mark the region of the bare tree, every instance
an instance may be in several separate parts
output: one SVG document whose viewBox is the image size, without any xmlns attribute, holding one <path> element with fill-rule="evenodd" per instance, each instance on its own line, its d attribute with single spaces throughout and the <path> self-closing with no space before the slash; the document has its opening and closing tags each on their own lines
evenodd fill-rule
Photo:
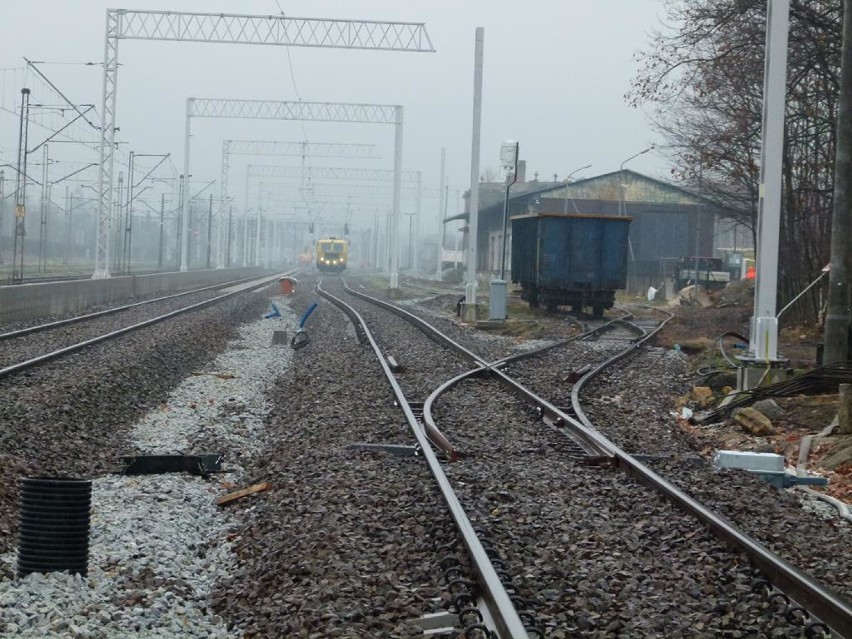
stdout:
<svg viewBox="0 0 852 639">
<path fill-rule="evenodd" d="M 637 55 L 641 65 L 627 98 L 633 104 L 650 106 L 657 128 L 665 138 L 677 167 L 674 175 L 728 211 L 731 218 L 756 229 L 766 4 L 765 0 L 666 0 L 666 21 L 678 27 L 667 27 L 652 36 L 649 50 Z M 782 298 L 788 299 L 813 279 L 828 260 L 840 52 L 841 0 L 793 0 L 791 4 L 783 175 L 780 281 Z M 801 319 L 815 319 L 818 309 L 816 292 L 807 308 L 800 308 Z"/>
<path fill-rule="evenodd" d="M 494 183 L 498 181 L 499 173 L 495 168 L 491 167 L 483 167 L 480 177 L 480 181 L 486 183 Z"/>
</svg>

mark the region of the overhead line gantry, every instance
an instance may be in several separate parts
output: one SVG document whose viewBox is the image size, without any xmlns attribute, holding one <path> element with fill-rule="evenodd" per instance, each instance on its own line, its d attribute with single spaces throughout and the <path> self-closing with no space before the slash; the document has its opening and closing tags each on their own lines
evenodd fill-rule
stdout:
<svg viewBox="0 0 852 639">
<path fill-rule="evenodd" d="M 118 68 L 118 42 L 125 39 L 221 43 L 324 48 L 380 50 L 411 52 L 435 52 L 423 23 L 326 19 L 263 15 L 226 14 L 108 9 L 106 15 L 103 74 L 102 121 L 99 186 L 100 207 L 93 278 L 109 278 L 109 231 L 113 192 L 114 145 L 115 141 Z M 400 127 L 402 114 L 401 107 L 397 107 Z M 392 273 L 391 287 L 396 287 L 395 278 Z"/>
<path fill-rule="evenodd" d="M 379 159 L 376 146 L 372 144 L 333 143 L 257 140 L 223 140 L 220 191 L 220 208 L 218 217 L 221 217 L 225 204 L 228 200 L 230 161 L 231 155 L 300 156 L 302 161 L 301 174 L 304 183 L 306 157 L 328 157 L 352 159 Z M 217 268 L 224 267 L 221 248 L 222 242 L 221 224 L 217 230 L 217 249 L 216 254 Z M 248 207 L 248 179 L 247 177 L 243 217 Z"/>
</svg>

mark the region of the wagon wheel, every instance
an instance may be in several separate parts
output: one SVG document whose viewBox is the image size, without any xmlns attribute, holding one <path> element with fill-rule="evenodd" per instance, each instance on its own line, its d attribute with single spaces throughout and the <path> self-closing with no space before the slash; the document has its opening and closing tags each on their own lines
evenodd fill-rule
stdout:
<svg viewBox="0 0 852 639">
<path fill-rule="evenodd" d="M 538 292 L 538 288 L 532 287 L 529 292 L 529 306 L 532 308 L 539 308 L 540 304 Z"/>
</svg>

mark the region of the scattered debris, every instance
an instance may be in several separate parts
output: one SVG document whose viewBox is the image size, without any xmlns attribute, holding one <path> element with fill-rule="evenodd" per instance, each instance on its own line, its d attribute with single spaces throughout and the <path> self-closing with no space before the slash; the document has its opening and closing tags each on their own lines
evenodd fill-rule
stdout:
<svg viewBox="0 0 852 639">
<path fill-rule="evenodd" d="M 714 394 L 712 390 L 709 386 L 694 386 L 690 394 L 691 399 L 697 403 L 699 407 L 706 408 L 714 401 Z"/>
<path fill-rule="evenodd" d="M 281 318 L 281 313 L 279 307 L 273 302 L 271 302 L 270 305 L 271 310 L 263 317 L 266 319 L 277 318 Z"/>
<path fill-rule="evenodd" d="M 744 431 L 756 436 L 760 436 L 775 435 L 775 430 L 770 419 L 752 407 L 746 407 L 740 409 L 735 416 L 735 420 Z"/>
<path fill-rule="evenodd" d="M 591 364 L 588 364 L 576 370 L 569 371 L 568 375 L 563 378 L 563 382 L 573 384 L 580 380 L 583 376 L 589 372 L 592 368 Z"/>
<path fill-rule="evenodd" d="M 211 473 L 222 472 L 221 464 L 224 458 L 223 454 L 218 453 L 214 454 L 188 455 L 142 455 L 122 456 L 121 460 L 123 464 L 122 474 L 129 475 L 160 474 L 164 473 L 187 472 L 194 475 L 205 476 Z"/>
<path fill-rule="evenodd" d="M 777 419 L 783 415 L 784 411 L 774 399 L 766 399 L 755 402 L 752 407 L 771 420 Z"/>
<path fill-rule="evenodd" d="M 299 321 L 298 329 L 291 340 L 290 345 L 293 350 L 297 350 L 306 346 L 310 343 L 310 338 L 304 330 L 304 326 L 308 318 L 311 314 L 318 306 L 317 302 L 312 302 Z"/>
<path fill-rule="evenodd" d="M 266 491 L 272 488 L 270 482 L 260 482 L 262 483 L 255 484 L 247 488 L 243 489 L 224 495 L 216 500 L 217 505 L 222 506 L 241 498 L 253 494 Z"/>
<path fill-rule="evenodd" d="M 236 376 L 230 373 L 210 371 L 193 371 L 190 375 L 197 376 L 213 376 L 222 379 L 234 379 Z"/>
</svg>

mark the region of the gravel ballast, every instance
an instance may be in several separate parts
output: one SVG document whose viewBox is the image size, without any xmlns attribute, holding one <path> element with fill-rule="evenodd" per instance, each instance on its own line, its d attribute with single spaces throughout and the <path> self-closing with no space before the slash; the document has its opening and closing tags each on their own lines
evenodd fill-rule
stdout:
<svg viewBox="0 0 852 639">
<path fill-rule="evenodd" d="M 33 438 L 20 428 L 0 436 L 12 469 L 0 474 L 0 502 L 15 499 L 8 478 L 61 470 L 94 478 L 90 571 L 87 578 L 53 574 L 14 579 L 15 552 L 0 556 L 0 638 L 127 637 L 281 638 L 372 637 L 387 639 L 419 636 L 418 617 L 445 609 L 449 598 L 438 562 L 448 554 L 464 555 L 447 512 L 423 460 L 351 446 L 358 443 L 410 445 L 415 442 L 371 349 L 361 344 L 345 315 L 313 292 L 314 277 L 304 275 L 295 295 L 276 300 L 285 317 L 262 321 L 268 296 L 160 328 L 108 357 L 106 349 L 53 365 L 8 385 L 16 402 L 0 408 L 0 423 L 45 428 L 45 449 L 24 457 Z M 764 595 L 751 592 L 752 568 L 688 516 L 612 469 L 579 465 L 561 435 L 546 429 L 533 413 L 491 379 L 463 383 L 437 402 L 438 425 L 469 457 L 445 466 L 475 523 L 486 529 L 534 617 L 549 637 L 788 637 L 799 632 L 770 612 Z M 849 530 L 798 507 L 798 502 L 748 477 L 719 474 L 708 480 L 695 462 L 706 444 L 678 427 L 672 417 L 673 397 L 689 385 L 681 359 L 672 350 L 644 349 L 584 390 L 585 410 L 600 428 L 629 451 L 660 456 L 649 464 L 749 530 L 822 580 L 833 570 L 829 583 L 845 594 L 847 548 L 836 545 Z M 401 365 L 400 382 L 407 397 L 422 401 L 437 384 L 471 366 L 379 311 L 349 297 Z M 599 362 L 615 347 L 603 341 L 570 345 L 506 369 L 561 406 L 570 400 L 569 373 L 587 358 Z M 183 474 L 131 477 L 110 474 L 120 453 L 224 453 L 226 472 L 204 479 Z M 439 322 L 468 347 L 492 360 L 528 349 L 531 341 L 487 335 L 446 315 Z M 273 330 L 294 331 L 298 318 L 314 300 L 320 304 L 305 326 L 312 340 L 301 350 L 271 344 Z M 217 508 L 218 495 L 266 481 L 271 489 Z M 433 322 L 441 312 L 421 298 L 395 301 Z M 536 335 L 538 346 L 572 333 L 562 321 Z M 14 523 L 0 518 L 0 540 L 8 550 Z M 810 535 L 826 548 L 806 547 Z"/>
<path fill-rule="evenodd" d="M 167 399 L 128 429 L 125 454 L 224 453 L 226 473 L 208 479 L 182 474 L 136 476 L 104 475 L 93 480 L 89 568 L 88 577 L 63 573 L 33 574 L 14 580 L 15 552 L 6 553 L 2 559 L 6 575 L 0 584 L 0 633 L 3 637 L 76 638 L 109 639 L 129 636 L 222 638 L 241 636 L 228 630 L 224 620 L 210 610 L 209 595 L 214 583 L 234 569 L 235 557 L 231 551 L 236 523 L 230 511 L 215 505 L 215 499 L 244 480 L 242 465 L 257 452 L 268 409 L 265 396 L 266 387 L 290 364 L 291 349 L 271 344 L 273 330 L 292 330 L 296 322 L 283 300 L 279 301 L 285 317 L 273 320 L 259 320 L 243 326 L 222 355 L 204 364 L 168 395 Z M 259 304 L 253 304 L 256 319 Z"/>
</svg>

